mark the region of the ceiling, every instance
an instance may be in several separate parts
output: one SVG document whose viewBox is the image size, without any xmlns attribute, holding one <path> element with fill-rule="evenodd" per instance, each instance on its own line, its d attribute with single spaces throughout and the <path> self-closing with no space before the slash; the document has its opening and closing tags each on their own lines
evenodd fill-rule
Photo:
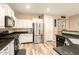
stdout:
<svg viewBox="0 0 79 59">
<path fill-rule="evenodd" d="M 10 6 L 15 12 L 20 13 L 26 13 L 39 14 L 44 14 L 45 13 L 59 15 L 64 15 L 69 16 L 74 15 L 79 13 L 79 3 L 28 3 L 30 4 L 24 3 L 11 3 L 9 4 Z M 29 7 L 27 8 L 26 9 L 26 5 L 30 5 L 30 9 Z M 48 10 L 47 12 L 47 7 L 48 8 L 51 8 L 49 9 Z"/>
</svg>

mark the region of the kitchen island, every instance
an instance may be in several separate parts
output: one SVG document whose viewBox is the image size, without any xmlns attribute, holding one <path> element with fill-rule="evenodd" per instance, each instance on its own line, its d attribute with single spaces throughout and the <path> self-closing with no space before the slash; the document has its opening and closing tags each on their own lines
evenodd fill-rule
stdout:
<svg viewBox="0 0 79 59">
<path fill-rule="evenodd" d="M 64 41 L 65 45 L 60 47 L 55 47 L 54 49 L 58 54 L 63 55 L 79 55 L 79 32 L 77 31 L 63 31 L 62 33 L 62 37 L 65 37 L 65 43 Z"/>
</svg>

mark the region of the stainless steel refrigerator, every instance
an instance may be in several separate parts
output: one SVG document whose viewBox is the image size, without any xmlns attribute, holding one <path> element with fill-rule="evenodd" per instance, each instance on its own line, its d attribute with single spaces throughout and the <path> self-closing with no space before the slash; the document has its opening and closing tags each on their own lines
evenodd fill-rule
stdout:
<svg viewBox="0 0 79 59">
<path fill-rule="evenodd" d="M 34 23 L 33 24 L 33 39 L 34 43 L 43 43 L 44 41 L 44 24 L 42 20 L 41 22 L 39 21 Z"/>
</svg>

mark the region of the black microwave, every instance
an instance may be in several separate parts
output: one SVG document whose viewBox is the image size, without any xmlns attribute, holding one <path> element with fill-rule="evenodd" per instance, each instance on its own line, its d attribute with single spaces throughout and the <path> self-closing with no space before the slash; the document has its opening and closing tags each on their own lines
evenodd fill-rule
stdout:
<svg viewBox="0 0 79 59">
<path fill-rule="evenodd" d="M 5 27 L 11 27 L 15 26 L 15 22 L 13 18 L 9 16 L 5 16 Z"/>
</svg>

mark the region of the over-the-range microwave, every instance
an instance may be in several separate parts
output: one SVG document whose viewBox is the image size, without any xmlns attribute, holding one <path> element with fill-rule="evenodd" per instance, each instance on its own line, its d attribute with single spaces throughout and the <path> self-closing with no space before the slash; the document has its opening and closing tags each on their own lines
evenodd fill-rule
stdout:
<svg viewBox="0 0 79 59">
<path fill-rule="evenodd" d="M 13 18 L 9 16 L 5 16 L 5 27 L 11 27 L 15 26 L 15 22 Z"/>
</svg>

